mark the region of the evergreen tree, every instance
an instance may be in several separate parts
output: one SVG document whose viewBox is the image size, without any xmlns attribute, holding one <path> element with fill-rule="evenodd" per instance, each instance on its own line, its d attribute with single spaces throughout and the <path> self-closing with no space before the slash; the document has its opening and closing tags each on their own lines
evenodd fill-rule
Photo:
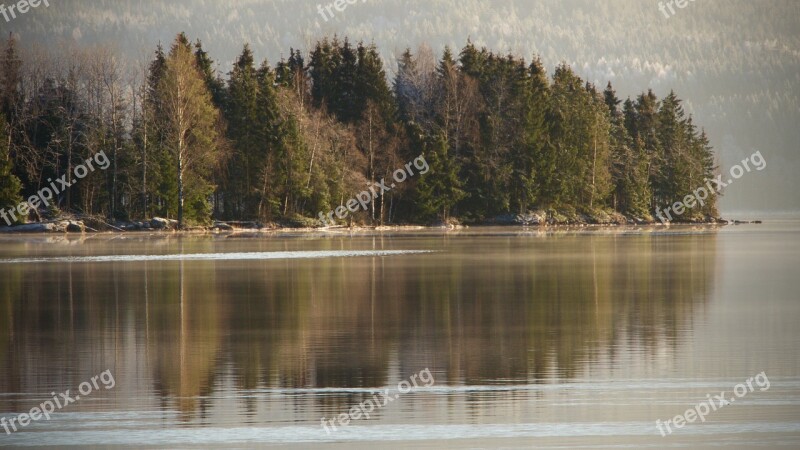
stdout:
<svg viewBox="0 0 800 450">
<path fill-rule="evenodd" d="M 556 70 L 552 89 L 553 127 L 552 137 L 555 151 L 557 152 L 555 176 L 550 185 L 548 199 L 550 205 L 581 210 L 589 210 L 602 205 L 608 197 L 611 189 L 610 172 L 611 159 L 609 144 L 610 126 L 608 108 L 604 100 L 591 85 L 582 86 L 583 82 L 567 65 L 561 65 Z"/>
<path fill-rule="evenodd" d="M 312 83 L 311 94 L 314 106 L 318 108 L 324 107 L 331 112 L 335 112 L 330 107 L 331 102 L 335 101 L 337 88 L 334 77 L 334 74 L 341 58 L 339 52 L 338 41 L 335 37 L 332 43 L 326 38 L 317 43 L 315 48 L 311 54 L 309 65 L 309 71 Z M 278 72 L 282 79 L 286 77 L 283 70 Z"/>
<path fill-rule="evenodd" d="M 638 151 L 644 154 L 647 161 L 647 170 L 649 183 L 652 193 L 649 210 L 653 211 L 656 205 L 661 205 L 668 201 L 669 197 L 667 194 L 669 190 L 667 178 L 663 172 L 666 163 L 662 146 L 658 136 L 659 125 L 658 120 L 659 101 L 651 89 L 638 96 L 635 105 L 635 113 L 632 126 L 635 130 L 631 135 L 638 147 Z"/>
<path fill-rule="evenodd" d="M 655 184 L 657 197 L 665 204 L 672 204 L 676 201 L 682 201 L 684 195 L 692 190 L 691 177 L 692 163 L 689 146 L 690 135 L 681 102 L 674 93 L 670 92 L 660 103 L 658 115 L 658 123 L 657 136 L 662 152 L 662 166 L 658 173 L 657 183 Z"/>
<path fill-rule="evenodd" d="M 399 59 L 397 73 L 390 88 L 377 46 L 360 42 L 354 47 L 347 38 L 321 39 L 308 56 L 292 48 L 273 70 L 265 61 L 256 69 L 252 51 L 245 45 L 224 82 L 201 44 L 179 34 L 167 55 L 159 44 L 144 81 L 135 87 L 133 107 L 126 103 L 112 54 L 92 49 L 93 70 L 84 70 L 78 63 L 35 74 L 29 99 L 20 87 L 21 58 L 12 39 L 0 57 L 0 110 L 9 121 L 4 136 L 1 201 L 14 203 L 20 178 L 23 194 L 35 192 L 44 181 L 71 170 L 73 164 L 104 149 L 111 157 L 114 169 L 91 175 L 53 201 L 89 213 L 105 210 L 121 218 L 131 214 L 177 216 L 182 224 L 207 222 L 213 212 L 226 219 L 293 220 L 338 206 L 370 183 L 386 178 L 424 150 L 431 171 L 372 201 L 370 212 L 350 215 L 352 221 L 451 220 L 476 221 L 540 208 L 591 214 L 613 210 L 648 220 L 654 207 L 674 204 L 715 176 L 714 153 L 706 135 L 683 110 L 682 102 L 673 91 L 661 101 L 651 90 L 621 103 L 609 82 L 604 92 L 580 79 L 566 63 L 557 67 L 550 80 L 541 61 L 493 53 L 468 41 L 457 57 L 446 47 L 439 60 L 423 45 L 414 56 L 408 48 Z M 687 220 L 718 215 L 714 193 L 680 218 Z"/>
<path fill-rule="evenodd" d="M 305 107 L 309 100 L 311 93 L 309 90 L 310 79 L 309 78 L 308 69 L 305 65 L 305 61 L 300 51 L 292 48 L 290 51 L 290 56 L 288 60 L 282 58 L 275 68 L 274 79 L 274 83 L 279 86 L 291 90 L 301 107 Z"/>
<path fill-rule="evenodd" d="M 368 103 L 373 104 L 381 114 L 383 122 L 388 125 L 394 120 L 395 106 L 384 68 L 376 46 L 373 44 L 366 46 L 360 41 L 357 48 L 358 59 L 356 71 L 355 106 L 361 118 L 361 112 L 367 108 Z"/>
<path fill-rule="evenodd" d="M 0 209 L 7 211 L 14 210 L 22 200 L 20 193 L 22 186 L 19 179 L 12 173 L 12 164 L 8 142 L 9 129 L 5 119 L 4 114 L 0 114 Z M 24 220 L 18 213 L 14 213 L 17 221 L 8 220 L 12 223 L 19 222 Z M 4 220 L 0 220 L 0 226 L 7 225 Z"/>
<path fill-rule="evenodd" d="M 694 153 L 700 165 L 700 172 L 699 176 L 695 181 L 699 188 L 706 180 L 715 178 L 717 173 L 718 168 L 715 163 L 713 149 L 704 129 L 700 133 L 693 141 Z M 705 200 L 705 204 L 700 206 L 700 211 L 703 216 L 710 218 L 718 218 L 719 212 L 717 208 L 718 194 L 715 192 L 710 192 L 707 199 Z"/>
<path fill-rule="evenodd" d="M 139 175 L 141 176 L 143 217 L 149 217 L 156 214 L 168 217 L 175 217 L 177 213 L 177 196 L 178 188 L 175 174 L 177 170 L 167 144 L 168 140 L 166 124 L 167 120 L 166 113 L 159 90 L 167 72 L 167 59 L 161 43 L 156 48 L 153 60 L 149 64 L 143 103 L 143 115 L 141 125 L 137 132 L 141 151 L 141 166 Z"/>
<path fill-rule="evenodd" d="M 14 124 L 18 117 L 21 111 L 23 98 L 20 89 L 22 60 L 19 56 L 16 48 L 17 44 L 16 40 L 10 32 L 5 48 L 0 59 L 0 114 L 4 115 L 5 119 L 8 124 Z"/>
<path fill-rule="evenodd" d="M 535 59 L 528 68 L 528 79 L 525 95 L 523 131 L 523 142 L 517 146 L 512 156 L 512 165 L 514 169 L 511 202 L 513 211 L 524 213 L 534 206 L 540 195 L 541 187 L 541 180 L 551 167 L 545 162 L 546 149 L 549 144 L 548 104 L 549 100 L 549 84 L 545 70 L 540 59 Z"/>
<path fill-rule="evenodd" d="M 449 220 L 452 208 L 466 195 L 462 188 L 457 168 L 453 166 L 452 158 L 448 158 L 448 141 L 440 134 L 432 144 L 432 151 L 426 153 L 425 158 L 430 168 L 429 172 L 418 180 L 416 201 L 420 212 L 419 217 L 424 220 L 438 219 L 445 223 Z"/>
<path fill-rule="evenodd" d="M 422 101 L 422 89 L 415 82 L 418 76 L 416 64 L 410 49 L 406 49 L 398 62 L 398 69 L 393 84 L 393 93 L 398 105 L 398 112 L 400 120 L 405 123 L 416 122 L 419 109 L 419 105 Z"/>
<path fill-rule="evenodd" d="M 224 83 L 220 76 L 216 73 L 214 66 L 214 62 L 209 56 L 207 52 L 203 49 L 201 41 L 198 39 L 195 44 L 195 56 L 198 67 L 202 75 L 206 85 L 211 94 L 212 100 L 217 109 L 224 110 L 226 102 L 226 92 Z"/>
<path fill-rule="evenodd" d="M 263 165 L 262 158 L 265 154 L 263 147 L 264 134 L 260 133 L 257 113 L 258 107 L 259 83 L 252 53 L 248 45 L 245 45 L 230 74 L 228 82 L 228 103 L 225 111 L 228 127 L 228 136 L 234 144 L 234 152 L 227 165 L 227 194 L 225 198 L 225 217 L 230 218 L 242 217 L 251 218 L 255 216 L 257 208 L 260 202 L 259 197 L 262 185 L 257 174 L 262 170 Z"/>
<path fill-rule="evenodd" d="M 329 98 L 328 109 L 333 114 L 341 121 L 345 123 L 352 123 L 359 119 L 363 110 L 360 107 L 361 94 L 357 92 L 358 80 L 358 57 L 356 51 L 346 37 L 343 42 L 336 52 L 339 57 L 338 64 L 334 61 L 333 83 L 334 91 Z"/>
<path fill-rule="evenodd" d="M 269 220 L 281 213 L 280 202 L 275 193 L 279 191 L 279 187 L 274 180 L 278 163 L 276 159 L 278 146 L 282 144 L 284 137 L 281 132 L 281 119 L 278 102 L 278 94 L 275 87 L 276 75 L 271 70 L 268 64 L 265 60 L 256 72 L 257 87 L 255 117 L 255 135 L 259 138 L 252 156 L 257 185 L 253 187 L 258 189 L 257 202 L 255 212 L 258 218 Z"/>
<path fill-rule="evenodd" d="M 464 209 L 472 212 L 476 220 L 510 211 L 512 194 L 515 190 L 519 199 L 524 188 L 512 189 L 512 184 L 525 184 L 514 178 L 514 157 L 525 153 L 519 148 L 525 145 L 522 123 L 525 117 L 525 104 L 527 80 L 527 69 L 524 62 L 510 55 L 506 57 L 495 55 L 483 49 L 479 52 L 470 42 L 461 52 L 460 63 L 466 78 L 478 81 L 479 105 L 475 108 L 479 133 L 469 146 L 471 161 L 463 165 L 467 180 L 466 188 L 468 195 L 463 204 Z M 443 68 L 450 64 L 446 53 L 439 67 Z M 522 167 L 530 173 L 529 168 Z"/>
<path fill-rule="evenodd" d="M 643 154 L 636 151 L 636 146 L 625 124 L 629 116 L 635 115 L 633 104 L 629 99 L 625 102 L 623 110 L 618 109 L 621 101 L 617 98 L 610 81 L 604 93 L 604 99 L 609 111 L 611 122 L 610 144 L 611 148 L 611 164 L 610 168 L 611 182 L 613 191 L 611 205 L 614 210 L 645 220 L 649 218 L 649 210 L 650 193 L 647 175 L 647 162 Z"/>
</svg>

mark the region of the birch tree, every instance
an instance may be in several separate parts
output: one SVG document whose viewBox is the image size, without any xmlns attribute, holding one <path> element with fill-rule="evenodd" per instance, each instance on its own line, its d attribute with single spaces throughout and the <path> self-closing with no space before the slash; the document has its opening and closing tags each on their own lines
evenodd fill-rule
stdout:
<svg viewBox="0 0 800 450">
<path fill-rule="evenodd" d="M 158 93 L 164 110 L 167 145 L 177 165 L 178 213 L 178 223 L 180 228 L 184 228 L 184 214 L 188 211 L 191 218 L 200 222 L 207 221 L 211 215 L 209 199 L 213 188 L 208 180 L 209 174 L 216 161 L 217 151 L 217 134 L 215 126 L 219 113 L 212 103 L 211 97 L 200 72 L 188 41 L 184 35 L 180 33 L 173 44 L 167 59 L 167 68 Z M 187 209 L 186 200 L 190 201 Z"/>
</svg>

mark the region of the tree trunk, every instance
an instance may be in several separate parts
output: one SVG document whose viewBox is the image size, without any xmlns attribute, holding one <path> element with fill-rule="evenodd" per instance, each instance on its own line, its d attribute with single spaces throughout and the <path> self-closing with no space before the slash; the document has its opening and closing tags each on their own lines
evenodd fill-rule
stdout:
<svg viewBox="0 0 800 450">
<path fill-rule="evenodd" d="M 184 203 L 183 180 L 183 137 L 182 134 L 179 138 L 178 161 L 178 229 L 183 229 L 183 215 Z"/>
</svg>

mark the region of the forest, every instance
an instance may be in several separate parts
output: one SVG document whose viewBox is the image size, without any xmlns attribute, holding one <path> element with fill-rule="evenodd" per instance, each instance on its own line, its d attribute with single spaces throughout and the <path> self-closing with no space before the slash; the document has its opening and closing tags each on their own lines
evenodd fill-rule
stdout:
<svg viewBox="0 0 800 450">
<path fill-rule="evenodd" d="M 276 65 L 257 61 L 246 43 L 228 73 L 222 74 L 202 44 L 180 33 L 166 49 L 159 44 L 145 63 L 133 68 L 106 46 L 74 47 L 65 52 L 24 52 L 10 36 L 0 57 L 0 208 L 13 208 L 100 151 L 111 160 L 107 169 L 95 171 L 61 192 L 46 210 L 32 212 L 31 221 L 67 213 L 103 217 L 112 222 L 159 217 L 176 219 L 180 227 L 206 226 L 215 221 L 251 221 L 288 226 L 316 226 L 318 212 L 331 210 L 422 154 L 430 165 L 430 171 L 375 200 L 370 210 L 351 215 L 341 225 L 521 223 L 533 217 L 552 223 L 597 223 L 652 222 L 655 209 L 681 200 L 716 174 L 715 156 L 705 132 L 686 113 L 674 91 L 659 99 L 650 89 L 633 98 L 619 99 L 610 82 L 602 89 L 582 79 L 564 62 L 549 76 L 541 59 L 499 54 L 468 41 L 458 54 L 447 47 L 439 57 L 426 45 L 404 51 L 390 77 L 375 45 L 333 36 L 318 41 L 307 55 L 293 48 Z M 684 221 L 709 221 L 718 216 L 714 197 L 682 216 Z"/>
</svg>

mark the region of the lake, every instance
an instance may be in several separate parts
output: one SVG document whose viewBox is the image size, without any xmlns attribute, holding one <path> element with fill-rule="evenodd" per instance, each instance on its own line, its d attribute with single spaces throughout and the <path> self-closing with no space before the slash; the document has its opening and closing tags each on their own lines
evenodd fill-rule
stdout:
<svg viewBox="0 0 800 450">
<path fill-rule="evenodd" d="M 16 420 L 17 433 L 0 430 L 0 447 L 261 447 L 265 446 L 367 448 L 635 448 L 800 447 L 800 222 L 778 221 L 757 226 L 566 229 L 481 228 L 452 231 L 281 232 L 265 234 L 178 235 L 174 234 L 22 235 L 0 235 L 0 417 Z M 19 416 L 58 398 L 69 389 L 74 401 L 23 427 Z M 700 421 L 686 410 L 706 410 L 714 406 Z M 669 431 L 656 425 L 671 420 Z"/>
</svg>

